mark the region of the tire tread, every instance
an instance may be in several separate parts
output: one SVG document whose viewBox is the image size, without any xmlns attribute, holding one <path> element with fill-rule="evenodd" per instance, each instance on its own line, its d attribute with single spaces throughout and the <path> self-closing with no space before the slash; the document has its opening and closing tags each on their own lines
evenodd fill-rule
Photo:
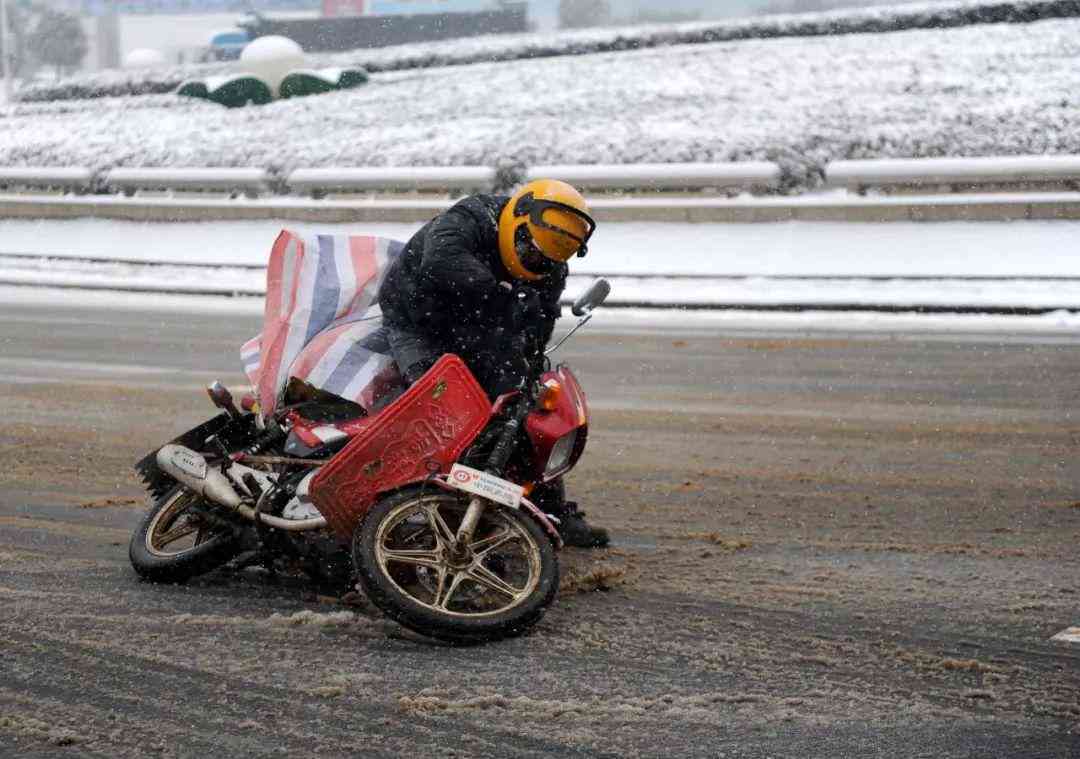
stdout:
<svg viewBox="0 0 1080 759">
<path fill-rule="evenodd" d="M 180 492 L 181 488 L 177 486 L 159 498 L 152 498 L 152 504 L 133 533 L 129 545 L 129 558 L 136 573 L 146 581 L 163 584 L 181 584 L 194 577 L 211 571 L 224 564 L 236 555 L 238 548 L 237 540 L 231 535 L 216 536 L 196 549 L 180 556 L 167 558 L 152 555 L 145 547 L 146 534 L 156 515 Z"/>
</svg>

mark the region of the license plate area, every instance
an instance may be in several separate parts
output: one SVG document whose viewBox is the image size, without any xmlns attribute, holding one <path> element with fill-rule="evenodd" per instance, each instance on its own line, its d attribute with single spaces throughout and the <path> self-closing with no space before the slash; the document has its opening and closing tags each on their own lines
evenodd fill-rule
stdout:
<svg viewBox="0 0 1080 759">
<path fill-rule="evenodd" d="M 456 489 L 482 497 L 514 509 L 518 509 L 524 494 L 524 488 L 509 481 L 479 470 L 459 464 L 453 464 L 447 482 Z"/>
</svg>

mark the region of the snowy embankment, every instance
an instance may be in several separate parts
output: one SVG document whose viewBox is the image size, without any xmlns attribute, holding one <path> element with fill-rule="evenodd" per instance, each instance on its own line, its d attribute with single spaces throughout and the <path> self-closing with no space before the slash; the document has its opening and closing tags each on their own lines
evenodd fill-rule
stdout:
<svg viewBox="0 0 1080 759">
<path fill-rule="evenodd" d="M 86 165 L 99 170 L 117 166 L 244 166 L 286 171 L 297 166 L 335 166 L 553 164 L 776 160 L 786 169 L 789 188 L 815 185 L 824 162 L 845 158 L 1080 153 L 1080 101 L 1074 87 L 1080 76 L 1080 19 L 950 29 L 666 47 L 641 51 L 543 59 L 382 74 L 367 88 L 234 110 L 168 95 L 0 106 L 0 165 Z"/>
<path fill-rule="evenodd" d="M 1039 314 L 1057 311 L 1080 311 L 1080 279 L 923 280 L 852 278 L 814 279 L 759 277 L 677 279 L 665 277 L 627 277 L 612 275 L 613 292 L 608 306 L 705 310 L 878 311 L 890 312 Z M 13 259 L 0 255 L 0 284 L 121 292 L 259 297 L 265 294 L 265 272 L 227 267 L 148 266 L 130 263 Z M 577 274 L 567 282 L 567 302 L 585 290 L 592 277 Z"/>
<path fill-rule="evenodd" d="M 479 63 L 636 50 L 686 44 L 701 44 L 782 37 L 805 37 L 890 32 L 914 29 L 934 29 L 990 23 L 1021 23 L 1080 15 L 1080 8 L 1074 0 L 941 0 L 929 3 L 899 3 L 894 5 L 797 14 L 783 14 L 735 20 L 577 30 L 538 34 L 496 35 L 359 50 L 343 53 L 310 55 L 310 66 L 356 68 L 382 72 Z M 56 83 L 36 84 L 21 91 L 18 98 L 27 102 L 91 97 L 160 94 L 172 91 L 187 79 L 205 77 L 233 70 L 229 64 L 184 65 L 156 71 L 113 71 L 77 76 Z"/>
<path fill-rule="evenodd" d="M 951 341 L 962 335 L 974 340 L 1075 342 L 1080 330 L 1080 313 L 1061 311 L 1034 316 L 1014 316 L 994 314 L 939 314 L 805 311 L 795 312 L 771 312 L 748 310 L 687 311 L 632 308 L 613 309 L 604 307 L 598 310 L 588 330 L 613 334 L 718 335 L 835 333 L 848 339 L 859 334 L 924 337 L 940 335 Z M 9 286 L 0 284 L 0 303 L 38 306 L 53 310 L 69 308 L 94 308 L 113 311 L 122 310 L 156 314 L 219 314 L 224 318 L 236 316 L 257 317 L 263 313 L 262 298 L 226 298 L 210 296 L 171 295 Z M 568 330 L 575 321 L 565 312 L 557 330 Z"/>
<path fill-rule="evenodd" d="M 768 225 L 611 224 L 602 227 L 587 259 L 574 261 L 568 295 L 572 297 L 600 273 L 613 281 L 612 304 L 707 309 L 1019 313 L 1080 310 L 1080 261 L 1070 250 L 1077 223 L 1059 222 L 858 225 L 798 222 Z M 84 220 L 68 222 L 3 222 L 5 244 L 0 257 L 0 283 L 119 291 L 260 296 L 264 291 L 264 264 L 277 229 L 273 222 L 247 222 L 162 225 Z M 334 225 L 297 231 L 348 234 L 364 233 L 406 239 L 416 225 L 381 224 L 362 227 Z M 1075 317 L 1059 313 L 1053 319 L 1074 323 Z"/>
<path fill-rule="evenodd" d="M 613 223 L 599 226 L 587 257 L 571 261 L 574 271 L 587 274 L 677 276 L 915 277 L 944 278 L 997 277 L 1001 278 L 1080 277 L 1080 259 L 1075 248 L 1080 222 L 1028 221 L 972 223 L 968 222 L 857 224 L 838 222 L 795 222 L 767 224 Z M 0 220 L 0 254 L 34 254 L 61 257 L 121 258 L 133 261 L 249 267 L 264 266 L 282 223 L 275 221 L 212 222 L 167 224 L 100 220 L 6 220 Z M 421 225 L 389 223 L 307 225 L 289 222 L 286 227 L 302 234 L 360 234 L 407 240 Z"/>
</svg>

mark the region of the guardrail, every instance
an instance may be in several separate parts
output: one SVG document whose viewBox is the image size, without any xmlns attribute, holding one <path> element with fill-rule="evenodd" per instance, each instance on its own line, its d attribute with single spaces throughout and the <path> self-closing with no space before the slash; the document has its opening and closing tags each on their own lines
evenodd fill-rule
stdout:
<svg viewBox="0 0 1080 759">
<path fill-rule="evenodd" d="M 11 189 L 19 188 L 50 189 L 59 189 L 77 192 L 89 191 L 93 184 L 95 175 L 93 170 L 88 167 L 0 167 L 0 187 Z"/>
<path fill-rule="evenodd" d="M 508 179 L 494 168 L 481 166 L 427 167 L 402 167 L 297 168 L 283 175 L 259 168 L 116 168 L 98 173 L 88 167 L 0 167 L 0 188 L 53 188 L 77 192 L 120 193 L 130 196 L 145 190 L 167 190 L 242 193 L 248 196 L 306 194 L 322 197 L 330 193 L 438 193 L 451 195 L 495 189 Z M 927 192 L 997 189 L 1080 189 L 1080 155 L 975 158 L 879 159 L 830 162 L 824 168 L 825 186 L 864 195 L 868 190 Z M 776 189 L 782 181 L 783 168 L 772 162 L 609 165 L 544 165 L 531 167 L 515 175 L 522 180 L 558 177 L 586 191 L 601 193 L 659 193 L 670 191 L 707 194 L 711 191 L 761 193 Z"/>
<path fill-rule="evenodd" d="M 0 187 L 12 190 L 0 196 L 0 218 L 73 218 L 82 216 L 155 221 L 283 219 L 321 223 L 414 222 L 427 220 L 445 208 L 456 194 L 505 188 L 506 183 L 553 175 L 577 184 L 588 194 L 595 216 L 602 221 L 722 222 L 768 222 L 794 220 L 889 221 L 1080 219 L 1080 156 L 1033 156 L 985 159 L 928 159 L 835 162 L 826 168 L 827 186 L 851 190 L 847 193 L 752 196 L 745 194 L 775 187 L 783 179 L 780 166 L 764 162 L 717 164 L 648 164 L 625 166 L 540 166 L 508 175 L 490 167 L 301 168 L 284 175 L 257 168 L 119 168 L 97 173 L 87 167 L 40 167 L 0 168 Z M 43 194 L 37 188 L 59 189 L 79 196 Z M 1034 192 L 1046 184 L 1069 192 Z M 330 193 L 353 193 L 355 197 L 323 197 Z M 957 194 L 959 187 L 978 192 Z M 740 197 L 730 197 L 733 188 L 741 191 Z M 909 192 L 913 187 L 924 191 L 916 196 Z M 1006 188 L 1023 192 L 993 192 Z M 197 193 L 172 195 L 172 191 Z"/>
<path fill-rule="evenodd" d="M 451 194 L 494 190 L 500 178 L 495 168 L 479 166 L 429 167 L 296 168 L 283 177 L 256 168 L 117 168 L 98 174 L 88 167 L 56 168 L 44 167 L 0 168 L 0 187 L 60 187 L 83 191 L 95 189 L 132 195 L 143 190 L 242 192 L 249 196 L 287 193 L 323 196 L 329 193 L 388 193 L 431 192 Z M 556 176 L 586 190 L 606 192 L 684 190 L 731 190 L 758 192 L 777 188 L 782 172 L 777 164 L 763 162 L 709 164 L 567 165 L 535 166 L 524 173 L 525 180 Z"/>
<path fill-rule="evenodd" d="M 251 197 L 268 192 L 272 182 L 271 174 L 264 169 L 250 168 L 117 168 L 106 172 L 103 183 L 107 189 L 118 190 L 129 196 L 139 190 L 156 189 L 237 192 L 243 192 Z"/>
<path fill-rule="evenodd" d="M 304 168 L 293 170 L 284 181 L 284 185 L 292 191 L 320 195 L 333 191 L 369 192 L 404 191 L 434 191 L 443 192 L 466 191 L 490 191 L 496 183 L 496 169 L 485 167 L 371 167 L 367 168 Z"/>
<path fill-rule="evenodd" d="M 870 189 L 927 191 L 944 187 L 952 192 L 989 187 L 1039 189 L 1080 189 L 1080 156 L 1011 156 L 1006 157 L 966 158 L 886 159 L 840 161 L 827 164 L 825 168 L 826 187 L 845 189 L 861 194 Z"/>
<path fill-rule="evenodd" d="M 594 218 L 601 222 L 764 223 L 789 221 L 884 222 L 997 221 L 1039 219 L 1080 220 L 1080 192 L 1051 193 L 894 196 L 823 195 L 724 198 L 662 196 L 650 198 L 587 195 Z M 266 220 L 327 224 L 424 223 L 451 205 L 452 199 L 420 197 L 400 199 L 361 198 L 316 200 L 297 198 L 162 197 L 144 196 L 130 198 L 113 195 L 60 195 L 0 194 L 0 218 L 51 219 L 91 218 L 155 222 Z"/>
<path fill-rule="evenodd" d="M 782 173 L 779 165 L 767 162 L 739 162 L 735 163 L 714 163 L 610 165 L 553 165 L 532 167 L 525 176 L 528 180 L 556 177 L 585 190 L 618 191 L 641 190 L 700 190 L 705 189 L 758 191 L 772 189 L 779 185 Z"/>
</svg>

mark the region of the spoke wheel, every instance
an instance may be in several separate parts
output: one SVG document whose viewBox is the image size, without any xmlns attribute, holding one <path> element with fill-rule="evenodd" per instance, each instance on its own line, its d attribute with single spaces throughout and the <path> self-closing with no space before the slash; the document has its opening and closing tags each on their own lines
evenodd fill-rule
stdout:
<svg viewBox="0 0 1080 759">
<path fill-rule="evenodd" d="M 191 506 L 200 502 L 200 497 L 189 491 L 182 491 L 178 496 L 168 501 L 163 508 L 156 512 L 145 534 L 146 550 L 152 555 L 164 558 L 180 556 L 197 548 L 205 543 L 211 536 L 210 528 L 200 516 L 191 510 Z"/>
<path fill-rule="evenodd" d="M 534 521 L 519 512 L 492 505 L 486 509 L 468 546 L 457 545 L 455 536 L 468 504 L 451 493 L 406 491 L 377 504 L 357 531 L 354 541 L 354 558 L 363 584 L 375 603 L 401 623 L 424 634 L 458 642 L 490 640 L 520 633 L 537 621 L 551 601 L 558 584 L 558 566 L 552 543 Z"/>
<path fill-rule="evenodd" d="M 213 528 L 192 507 L 203 502 L 201 497 L 186 489 L 178 487 L 166 495 L 152 506 L 132 536 L 129 551 L 131 563 L 140 576 L 151 581 L 167 583 L 179 583 L 220 566 L 234 556 L 237 550 L 236 541 L 231 531 Z"/>
</svg>

